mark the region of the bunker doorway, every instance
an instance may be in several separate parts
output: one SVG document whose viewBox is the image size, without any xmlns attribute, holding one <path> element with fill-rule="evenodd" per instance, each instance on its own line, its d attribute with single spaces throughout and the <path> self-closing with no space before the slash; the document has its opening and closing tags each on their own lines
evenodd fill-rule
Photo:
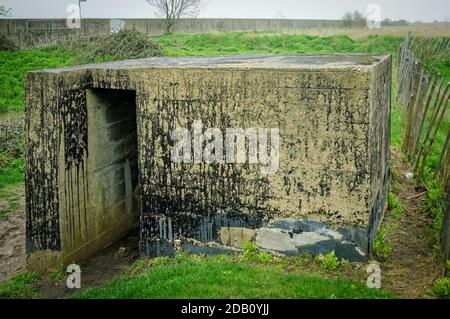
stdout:
<svg viewBox="0 0 450 319">
<path fill-rule="evenodd" d="M 104 89 L 88 89 L 87 93 L 88 113 L 88 143 L 89 191 L 89 214 L 94 225 L 92 229 L 94 237 L 105 247 L 124 236 L 137 229 L 140 209 L 137 126 L 136 107 L 136 91 Z"/>
</svg>

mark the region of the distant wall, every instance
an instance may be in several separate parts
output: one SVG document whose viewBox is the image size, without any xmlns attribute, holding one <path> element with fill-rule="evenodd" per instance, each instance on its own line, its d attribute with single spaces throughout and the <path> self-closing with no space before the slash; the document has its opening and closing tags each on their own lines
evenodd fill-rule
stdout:
<svg viewBox="0 0 450 319">
<path fill-rule="evenodd" d="M 10 35 L 17 35 L 21 33 L 32 33 L 65 34 L 76 33 L 84 35 L 100 35 L 110 33 L 112 25 L 117 25 L 118 20 L 123 21 L 126 29 L 134 29 L 147 34 L 159 34 L 165 31 L 164 23 L 164 19 L 83 19 L 81 29 L 72 30 L 67 28 L 65 19 L 38 20 L 18 19 L 0 19 L 0 32 Z M 310 28 L 316 28 L 337 27 L 341 26 L 341 20 L 305 20 L 283 19 L 183 19 L 173 28 L 173 32 L 188 33 L 219 32 L 230 31 L 259 31 L 276 30 L 289 31 Z"/>
</svg>

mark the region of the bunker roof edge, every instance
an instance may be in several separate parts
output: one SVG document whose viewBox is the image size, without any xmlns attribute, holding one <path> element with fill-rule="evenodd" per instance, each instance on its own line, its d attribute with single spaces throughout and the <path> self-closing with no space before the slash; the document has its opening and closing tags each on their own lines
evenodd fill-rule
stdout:
<svg viewBox="0 0 450 319">
<path fill-rule="evenodd" d="M 389 58 L 391 54 L 341 53 L 335 54 L 289 54 L 279 55 L 275 54 L 255 55 L 230 55 L 206 57 L 202 56 L 178 57 L 160 57 L 131 60 L 108 62 L 97 64 L 89 64 L 52 69 L 46 69 L 27 72 L 27 74 L 62 74 L 68 72 L 90 70 L 113 70 L 160 69 L 164 68 L 171 69 L 224 69 L 228 70 L 232 69 L 247 70 L 253 69 L 264 70 L 302 70 L 306 71 L 323 70 L 328 70 L 332 72 L 344 69 L 370 69 Z"/>
</svg>

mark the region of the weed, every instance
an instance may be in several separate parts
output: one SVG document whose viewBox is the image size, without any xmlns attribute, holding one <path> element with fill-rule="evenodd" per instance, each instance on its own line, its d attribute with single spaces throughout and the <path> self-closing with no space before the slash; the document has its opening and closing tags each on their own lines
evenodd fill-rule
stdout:
<svg viewBox="0 0 450 319">
<path fill-rule="evenodd" d="M 389 256 L 389 254 L 391 249 L 386 239 L 387 232 L 387 228 L 383 225 L 382 224 L 373 245 L 373 251 L 374 255 L 383 260 L 386 260 Z"/>
<path fill-rule="evenodd" d="M 320 255 L 316 256 L 316 260 L 317 260 L 321 263 L 321 267 L 324 269 L 329 270 L 335 270 L 339 268 L 341 266 L 347 266 L 350 264 L 348 260 L 343 259 L 339 260 L 336 256 L 334 251 L 331 252 L 325 255 Z"/>
<path fill-rule="evenodd" d="M 249 241 L 244 244 L 243 250 L 239 257 L 239 260 L 245 262 L 258 262 L 262 264 L 273 264 L 281 266 L 287 263 L 281 258 L 276 257 L 268 252 L 260 250 L 252 241 Z"/>
<path fill-rule="evenodd" d="M 249 241 L 244 244 L 243 250 L 239 257 L 241 261 L 256 261 L 258 258 L 258 254 L 260 251 L 252 241 Z"/>
<path fill-rule="evenodd" d="M 435 295 L 441 298 L 443 298 L 450 299 L 450 277 L 445 277 L 436 281 L 432 290 Z"/>
<path fill-rule="evenodd" d="M 268 264 L 273 263 L 274 260 L 272 255 L 267 252 L 263 251 L 262 251 L 258 253 L 257 257 L 258 261 L 264 264 Z"/>
</svg>

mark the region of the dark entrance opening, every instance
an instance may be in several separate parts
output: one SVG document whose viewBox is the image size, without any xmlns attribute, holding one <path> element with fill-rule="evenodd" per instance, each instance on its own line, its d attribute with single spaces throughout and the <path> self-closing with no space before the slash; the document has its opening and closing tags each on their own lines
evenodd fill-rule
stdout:
<svg viewBox="0 0 450 319">
<path fill-rule="evenodd" d="M 89 89 L 87 93 L 88 109 L 88 155 L 89 187 L 89 218 L 93 224 L 91 230 L 94 236 L 105 246 L 128 234 L 133 229 L 137 232 L 140 208 L 137 129 L 136 114 L 136 91 L 104 89 Z"/>
</svg>

